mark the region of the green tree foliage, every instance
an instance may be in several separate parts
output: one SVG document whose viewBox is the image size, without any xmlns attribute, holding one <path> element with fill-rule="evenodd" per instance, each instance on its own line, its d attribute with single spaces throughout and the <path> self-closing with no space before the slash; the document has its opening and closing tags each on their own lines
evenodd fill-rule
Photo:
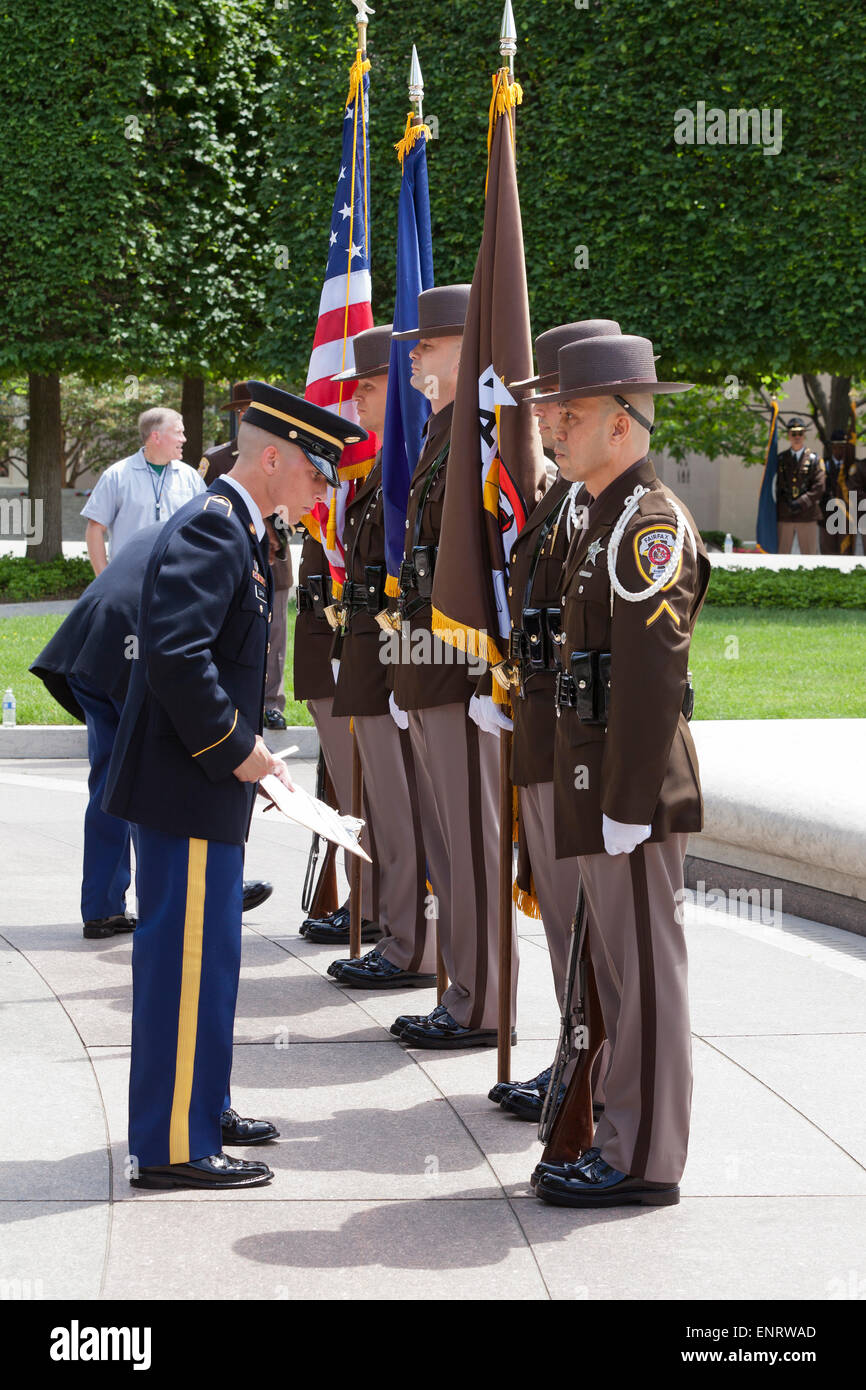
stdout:
<svg viewBox="0 0 866 1390">
<path fill-rule="evenodd" d="M 730 373 L 756 388 L 761 374 L 824 371 L 850 374 L 861 360 L 866 296 L 863 120 L 866 85 L 866 11 L 858 1 L 746 0 L 715 8 L 689 0 L 589 0 L 587 9 L 559 0 L 537 0 L 514 7 L 520 39 L 515 71 L 526 97 L 518 113 L 518 158 L 534 331 L 574 317 L 615 316 L 626 330 L 650 335 L 661 353 L 660 370 L 688 375 L 720 391 Z M 427 87 L 425 112 L 436 119 L 439 138 L 428 147 L 437 281 L 471 278 L 481 227 L 490 74 L 498 64 L 498 11 L 469 0 L 409 9 L 382 0 L 370 25 L 374 311 L 381 322 L 392 312 L 398 166 L 393 151 L 408 110 L 406 85 L 412 42 L 417 44 Z M 270 269 L 267 297 L 278 309 L 264 354 L 275 369 L 301 381 L 313 332 L 338 155 L 340 114 L 353 47 L 347 14 L 328 0 L 290 0 L 274 17 L 286 64 L 273 121 L 274 184 L 268 187 L 271 240 L 291 248 L 289 270 Z M 761 146 L 676 144 L 676 113 L 701 101 L 709 108 L 782 110 L 782 151 L 766 156 Z M 587 248 L 587 268 L 575 268 L 581 245 Z"/>
</svg>

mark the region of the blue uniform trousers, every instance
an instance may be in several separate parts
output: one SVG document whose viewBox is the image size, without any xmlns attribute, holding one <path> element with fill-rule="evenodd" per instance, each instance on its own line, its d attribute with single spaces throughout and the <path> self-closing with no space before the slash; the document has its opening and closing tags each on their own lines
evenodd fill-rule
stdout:
<svg viewBox="0 0 866 1390">
<path fill-rule="evenodd" d="M 142 1167 L 188 1162 L 221 1152 L 220 1114 L 228 1106 L 234 1023 L 241 953 L 243 846 L 218 841 L 182 838 L 139 825 L 138 830 L 138 874 L 139 915 L 132 951 L 133 1006 L 129 1106 L 129 1155 Z"/>
<path fill-rule="evenodd" d="M 68 684 L 85 714 L 88 738 L 89 778 L 89 802 L 85 813 L 81 911 L 84 923 L 124 914 L 125 896 L 130 884 L 130 826 L 126 821 L 102 811 L 101 806 L 112 750 L 120 719 L 121 704 L 89 686 L 68 677 Z"/>
</svg>

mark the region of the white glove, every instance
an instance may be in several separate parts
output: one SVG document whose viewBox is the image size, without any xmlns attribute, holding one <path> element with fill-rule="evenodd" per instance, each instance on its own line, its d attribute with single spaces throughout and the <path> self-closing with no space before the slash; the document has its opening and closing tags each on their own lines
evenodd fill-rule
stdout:
<svg viewBox="0 0 866 1390">
<path fill-rule="evenodd" d="M 636 825 L 621 823 L 611 819 L 603 814 L 603 835 L 605 850 L 609 855 L 629 854 L 640 844 L 646 840 L 651 834 L 652 825 Z"/>
<path fill-rule="evenodd" d="M 408 715 L 400 709 L 395 700 L 393 692 L 389 696 L 389 710 L 398 728 L 405 731 L 408 727 Z"/>
<path fill-rule="evenodd" d="M 336 686 L 339 678 L 340 666 L 340 660 L 335 658 L 331 658 L 331 664 L 334 682 Z"/>
<path fill-rule="evenodd" d="M 474 695 L 470 698 L 469 709 L 469 716 L 481 730 L 499 736 L 501 730 L 511 731 L 513 727 L 513 722 L 495 703 L 492 696 L 486 695 L 482 696 Z"/>
</svg>

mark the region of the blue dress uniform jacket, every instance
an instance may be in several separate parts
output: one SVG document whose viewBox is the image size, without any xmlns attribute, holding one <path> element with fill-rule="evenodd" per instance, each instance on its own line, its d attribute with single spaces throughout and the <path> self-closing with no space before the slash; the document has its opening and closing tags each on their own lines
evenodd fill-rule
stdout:
<svg viewBox="0 0 866 1390">
<path fill-rule="evenodd" d="M 120 554 L 93 580 L 47 645 L 30 666 L 30 671 L 42 680 L 52 697 L 75 718 L 84 721 L 85 715 L 69 684 L 70 679 L 84 684 L 120 703 L 125 699 L 134 662 L 130 658 L 133 647 L 130 640 L 137 632 L 141 591 L 146 566 L 155 542 L 164 527 L 160 523 L 145 528 L 129 541 Z"/>
<path fill-rule="evenodd" d="M 207 493 L 187 504 L 165 524 L 151 554 L 143 583 L 138 631 L 139 651 L 123 712 L 108 777 L 104 809 L 115 816 L 176 836 L 243 844 L 248 832 L 257 785 L 238 781 L 232 774 L 251 752 L 262 727 L 265 668 L 272 590 L 269 566 L 242 498 L 228 482 L 218 478 Z"/>
</svg>

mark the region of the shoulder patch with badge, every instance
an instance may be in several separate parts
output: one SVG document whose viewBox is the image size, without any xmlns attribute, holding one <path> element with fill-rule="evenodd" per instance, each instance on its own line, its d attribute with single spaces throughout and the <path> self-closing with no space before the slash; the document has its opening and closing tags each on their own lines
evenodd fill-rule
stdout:
<svg viewBox="0 0 866 1390">
<path fill-rule="evenodd" d="M 654 583 L 662 575 L 669 564 L 674 550 L 676 539 L 676 529 L 662 522 L 638 531 L 634 539 L 634 552 L 638 569 L 648 586 Z M 682 565 L 682 555 L 675 573 L 664 589 L 670 588 L 678 578 Z"/>
<path fill-rule="evenodd" d="M 221 494 L 215 493 L 209 493 L 204 503 L 203 511 L 206 511 L 211 504 L 224 507 L 226 516 L 231 515 L 233 509 L 232 502 L 226 497 Z"/>
<path fill-rule="evenodd" d="M 206 456 L 203 456 L 198 466 L 198 472 L 200 476 L 205 477 L 209 467 L 209 461 Z"/>
</svg>

